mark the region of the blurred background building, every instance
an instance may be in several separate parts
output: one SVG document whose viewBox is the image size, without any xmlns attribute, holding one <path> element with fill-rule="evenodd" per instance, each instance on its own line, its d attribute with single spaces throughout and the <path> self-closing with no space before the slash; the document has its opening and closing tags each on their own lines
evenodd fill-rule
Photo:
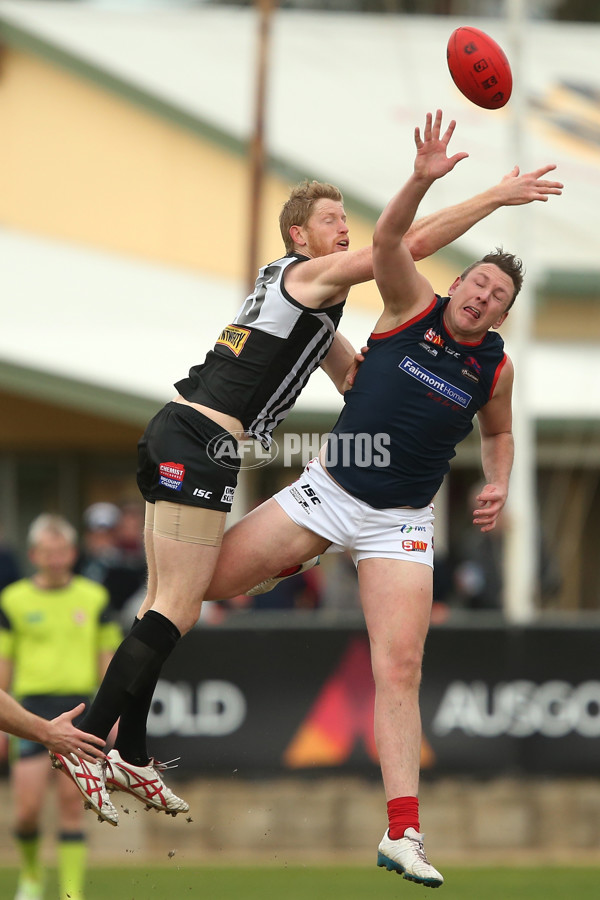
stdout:
<svg viewBox="0 0 600 900">
<path fill-rule="evenodd" d="M 412 128 L 437 106 L 459 123 L 452 144 L 471 156 L 426 195 L 421 214 L 458 202 L 494 183 L 519 163 L 523 172 L 554 161 L 566 191 L 546 204 L 500 211 L 420 267 L 442 294 L 466 264 L 499 244 L 524 256 L 528 285 L 502 331 L 519 372 L 515 394 L 518 466 L 534 478 L 516 478 L 515 499 L 496 534 L 483 543 L 471 526 L 472 491 L 481 479 L 477 436 L 463 443 L 436 503 L 436 599 L 423 679 L 423 796 L 432 837 L 445 854 L 545 850 L 553 860 L 599 847 L 597 744 L 600 733 L 600 686 L 596 663 L 600 601 L 600 352 L 600 8 L 583 0 L 312 0 L 260 0 L 244 3 L 161 0 L 0 0 L 0 278 L 3 312 L 0 334 L 0 568 L 9 581 L 23 570 L 26 525 L 41 511 L 59 512 L 82 529 L 81 566 L 108 585 L 115 609 L 129 622 L 143 581 L 140 505 L 135 479 L 137 441 L 149 418 L 173 394 L 173 383 L 204 355 L 241 303 L 258 264 L 281 255 L 278 214 L 291 185 L 306 177 L 332 181 L 343 189 L 354 249 L 369 243 L 378 214 L 413 166 Z M 133 844 L 101 834 L 96 852 L 123 855 L 123 846 L 162 848 L 173 839 L 192 858 L 213 857 L 231 842 L 245 853 L 368 851 L 380 834 L 382 796 L 372 730 L 373 687 L 353 565 L 343 556 L 325 558 L 306 580 L 263 599 L 236 598 L 225 609 L 214 604 L 170 659 L 160 679 L 150 720 L 153 753 L 162 759 L 182 755 L 179 777 L 188 778 L 196 825 L 130 816 Z M 337 418 L 342 401 L 324 375 L 317 372 L 276 439 L 277 453 L 271 462 L 249 456 L 232 516 L 240 515 L 293 476 Z M 446 44 L 451 31 L 469 23 L 493 35 L 507 51 L 515 77 L 514 99 L 501 112 L 480 111 L 457 93 L 446 68 Z M 507 599 L 507 536 L 530 497 L 535 533 L 519 528 L 534 571 L 534 622 L 514 627 L 501 618 Z M 378 314 L 379 298 L 373 284 L 352 289 L 341 329 L 358 347 L 364 343 Z M 318 782 L 317 777 L 360 774 L 360 781 Z M 285 786 L 256 776 L 286 775 Z"/>
<path fill-rule="evenodd" d="M 376 216 L 412 166 L 412 130 L 427 110 L 439 106 L 458 121 L 454 148 L 468 150 L 471 158 L 428 194 L 422 213 L 459 201 L 498 180 L 518 162 L 524 171 L 552 161 L 566 186 L 564 196 L 526 209 L 499 211 L 451 247 L 419 265 L 442 294 L 465 263 L 500 243 L 525 257 L 532 311 L 525 350 L 516 313 L 504 329 L 509 353 L 513 344 L 526 379 L 517 384 L 516 402 L 526 394 L 532 433 L 539 542 L 549 549 L 560 577 L 536 581 L 538 608 L 594 612 L 600 608 L 600 575 L 596 564 L 600 465 L 600 308 L 599 304 L 600 134 L 599 28 L 576 19 L 598 20 L 598 9 L 566 0 L 522 4 L 528 27 L 515 36 L 506 5 L 446 1 L 332 0 L 320 3 L 270 3 L 49 2 L 1 0 L 0 5 L 0 258 L 4 310 L 0 342 L 0 501 L 6 541 L 21 547 L 26 524 L 41 510 L 54 510 L 81 524 L 90 503 L 138 500 L 134 477 L 137 439 L 151 414 L 172 395 L 172 384 L 204 356 L 245 295 L 256 265 L 281 254 L 277 216 L 291 184 L 306 177 L 333 181 L 344 190 L 353 248 L 369 243 Z M 497 38 L 514 62 L 515 98 L 504 110 L 490 113 L 470 105 L 455 89 L 445 66 L 445 42 L 465 17 Z M 439 563 L 460 563 L 469 516 L 464 497 L 480 476 L 477 437 L 462 446 L 436 508 Z M 334 423 L 342 400 L 319 372 L 276 438 L 282 448 L 287 434 L 322 435 Z M 235 514 L 240 514 L 293 476 L 281 453 L 271 464 L 245 470 Z M 342 329 L 359 347 L 376 319 L 379 301 L 373 284 L 352 289 Z M 272 12 L 268 45 L 263 43 L 264 107 L 256 107 L 261 55 L 259 10 Z M 453 579 L 439 590 L 451 605 L 457 597 Z"/>
</svg>

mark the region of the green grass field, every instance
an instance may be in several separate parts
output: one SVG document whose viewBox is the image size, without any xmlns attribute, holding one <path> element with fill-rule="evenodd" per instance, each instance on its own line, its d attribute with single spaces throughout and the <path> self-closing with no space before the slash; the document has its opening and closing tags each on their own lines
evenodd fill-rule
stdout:
<svg viewBox="0 0 600 900">
<path fill-rule="evenodd" d="M 141 867 L 121 868 L 107 867 L 90 869 L 86 900 L 185 900 L 190 897 L 205 900 L 269 900 L 382 900 L 386 898 L 436 898 L 442 900 L 596 900 L 599 895 L 600 867 L 567 868 L 563 867 L 442 868 L 447 882 L 435 892 L 406 881 L 396 874 L 374 867 L 257 866 L 253 867 L 179 867 L 175 864 L 145 869 Z M 0 869 L 0 898 L 11 900 L 16 886 L 17 873 L 14 868 Z M 48 873 L 45 900 L 58 900 L 55 874 L 51 869 Z"/>
</svg>

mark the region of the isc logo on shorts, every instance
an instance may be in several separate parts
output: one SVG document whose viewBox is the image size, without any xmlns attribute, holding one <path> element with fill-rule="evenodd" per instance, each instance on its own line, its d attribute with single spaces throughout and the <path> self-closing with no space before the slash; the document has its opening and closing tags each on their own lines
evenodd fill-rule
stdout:
<svg viewBox="0 0 600 900">
<path fill-rule="evenodd" d="M 239 356 L 247 339 L 251 330 L 232 325 L 225 327 L 215 343 L 228 347 L 236 356 Z"/>
<path fill-rule="evenodd" d="M 195 488 L 192 495 L 201 498 L 210 499 L 213 492 L 205 489 Z"/>
<path fill-rule="evenodd" d="M 175 491 L 181 491 L 183 481 L 185 474 L 185 465 L 172 462 L 164 462 L 159 464 L 159 484 Z"/>
</svg>

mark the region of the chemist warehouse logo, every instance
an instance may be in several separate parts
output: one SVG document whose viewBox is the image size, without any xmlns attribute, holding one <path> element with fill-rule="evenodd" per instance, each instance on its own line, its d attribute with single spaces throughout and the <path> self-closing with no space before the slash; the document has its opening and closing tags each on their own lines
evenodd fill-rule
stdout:
<svg viewBox="0 0 600 900">
<path fill-rule="evenodd" d="M 159 464 L 159 483 L 160 485 L 179 492 L 181 491 L 185 473 L 185 467 L 181 464 L 173 462 L 163 462 Z"/>
<path fill-rule="evenodd" d="M 472 396 L 456 387 L 418 364 L 407 355 L 399 365 L 400 369 L 408 374 L 415 379 L 444 397 L 456 403 L 462 407 L 467 408 L 472 398 Z"/>
</svg>

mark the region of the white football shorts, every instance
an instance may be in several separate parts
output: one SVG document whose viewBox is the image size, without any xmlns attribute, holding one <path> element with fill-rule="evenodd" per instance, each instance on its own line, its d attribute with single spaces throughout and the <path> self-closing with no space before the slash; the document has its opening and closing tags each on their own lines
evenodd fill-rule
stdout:
<svg viewBox="0 0 600 900">
<path fill-rule="evenodd" d="M 421 509 L 405 508 L 376 509 L 349 494 L 328 475 L 317 457 L 309 462 L 300 478 L 273 496 L 292 521 L 332 542 L 326 552 L 338 552 L 349 551 L 356 567 L 361 559 L 374 558 L 399 559 L 428 565 L 433 568 L 433 504 Z"/>
</svg>

